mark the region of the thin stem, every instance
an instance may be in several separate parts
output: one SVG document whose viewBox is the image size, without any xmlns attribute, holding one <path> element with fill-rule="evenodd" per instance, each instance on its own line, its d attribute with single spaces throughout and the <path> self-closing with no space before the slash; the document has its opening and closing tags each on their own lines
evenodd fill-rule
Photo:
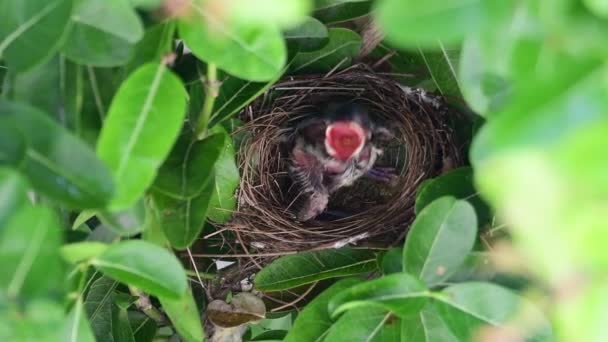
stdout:
<svg viewBox="0 0 608 342">
<path fill-rule="evenodd" d="M 139 309 L 150 318 L 156 322 L 157 324 L 161 325 L 167 322 L 167 320 L 164 315 L 153 306 L 150 300 L 149 296 L 142 291 L 134 287 L 130 286 L 129 285 L 129 289 L 132 295 L 138 297 L 138 299 L 135 303 L 138 309 Z"/>
<path fill-rule="evenodd" d="M 199 116 L 196 128 L 196 136 L 198 140 L 205 138 L 207 134 L 207 128 L 214 104 L 219 91 L 219 84 L 217 80 L 217 68 L 215 64 L 209 63 L 207 66 L 207 73 L 205 83 L 205 98 L 202 111 Z"/>
</svg>

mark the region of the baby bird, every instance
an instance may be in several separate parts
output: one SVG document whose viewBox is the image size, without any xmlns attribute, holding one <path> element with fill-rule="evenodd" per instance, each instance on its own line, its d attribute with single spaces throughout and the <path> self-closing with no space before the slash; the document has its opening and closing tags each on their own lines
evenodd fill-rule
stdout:
<svg viewBox="0 0 608 342">
<path fill-rule="evenodd" d="M 377 158 L 383 153 L 382 149 L 377 146 L 377 142 L 390 139 L 391 135 L 387 129 L 379 126 L 371 121 L 366 109 L 362 106 L 350 103 L 340 105 L 322 116 L 309 119 L 296 127 L 294 147 L 291 151 L 289 172 L 291 177 L 306 197 L 304 205 L 296 214 L 298 220 L 307 221 L 314 218 L 326 209 L 330 195 L 340 188 L 351 185 L 364 174 L 381 180 L 388 181 L 394 176 L 385 170 L 373 168 Z"/>
</svg>

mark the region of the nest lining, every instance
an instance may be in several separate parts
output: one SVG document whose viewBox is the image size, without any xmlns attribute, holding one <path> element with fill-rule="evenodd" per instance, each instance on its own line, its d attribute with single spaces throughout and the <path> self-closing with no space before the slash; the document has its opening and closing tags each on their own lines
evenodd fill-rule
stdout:
<svg viewBox="0 0 608 342">
<path fill-rule="evenodd" d="M 238 207 L 231 221 L 222 228 L 235 232 L 243 249 L 248 253 L 275 253 L 334 248 L 357 242 L 372 246 L 387 247 L 400 241 L 414 218 L 415 191 L 423 180 L 436 176 L 446 169 L 460 165 L 463 159 L 451 125 L 454 114 L 440 98 L 429 95 L 423 90 L 404 87 L 390 78 L 374 72 L 364 65 L 359 64 L 334 74 L 295 76 L 284 79 L 273 86 L 261 97 L 243 111 L 241 119 L 246 122 L 236 134 L 245 133 L 237 156 L 242 179 L 238 191 Z M 349 210 L 353 215 L 336 220 L 317 220 L 302 222 L 295 221 L 293 188 L 287 173 L 289 150 L 289 137 L 296 122 L 311 113 L 319 110 L 319 104 L 335 101 L 337 99 L 346 99 L 365 105 L 373 118 L 387 126 L 396 137 L 385 149 L 385 155 L 376 164 L 397 168 L 399 176 L 395 184 L 384 184 L 362 178 L 353 185 L 334 194 L 330 200 L 336 208 Z"/>
</svg>

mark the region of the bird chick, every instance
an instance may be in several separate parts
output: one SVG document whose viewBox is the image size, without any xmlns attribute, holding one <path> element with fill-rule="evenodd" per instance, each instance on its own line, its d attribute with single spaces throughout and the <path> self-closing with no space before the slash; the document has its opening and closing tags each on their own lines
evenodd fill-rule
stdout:
<svg viewBox="0 0 608 342">
<path fill-rule="evenodd" d="M 364 107 L 353 104 L 344 104 L 335 107 L 322 116 L 309 119 L 298 126 L 295 133 L 295 143 L 290 155 L 291 162 L 289 172 L 292 179 L 299 186 L 303 196 L 305 196 L 305 203 L 297 213 L 297 220 L 306 221 L 314 218 L 325 210 L 328 204 L 330 194 L 343 187 L 352 185 L 355 181 L 364 175 L 368 174 L 372 177 L 383 180 L 387 180 L 391 177 L 382 170 L 373 170 L 377 157 L 382 154 L 382 149 L 376 145 L 378 141 L 386 140 L 391 136 L 388 130 L 373 123 Z"/>
</svg>

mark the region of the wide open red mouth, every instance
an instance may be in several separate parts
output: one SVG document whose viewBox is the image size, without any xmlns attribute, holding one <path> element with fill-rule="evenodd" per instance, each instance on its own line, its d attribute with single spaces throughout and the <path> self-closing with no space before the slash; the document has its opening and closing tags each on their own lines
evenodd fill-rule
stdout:
<svg viewBox="0 0 608 342">
<path fill-rule="evenodd" d="M 326 148 L 329 154 L 333 157 L 340 160 L 347 160 L 360 151 L 365 142 L 365 135 L 363 129 L 357 123 L 346 121 L 341 122 L 336 122 L 328 126 L 326 132 Z"/>
</svg>

